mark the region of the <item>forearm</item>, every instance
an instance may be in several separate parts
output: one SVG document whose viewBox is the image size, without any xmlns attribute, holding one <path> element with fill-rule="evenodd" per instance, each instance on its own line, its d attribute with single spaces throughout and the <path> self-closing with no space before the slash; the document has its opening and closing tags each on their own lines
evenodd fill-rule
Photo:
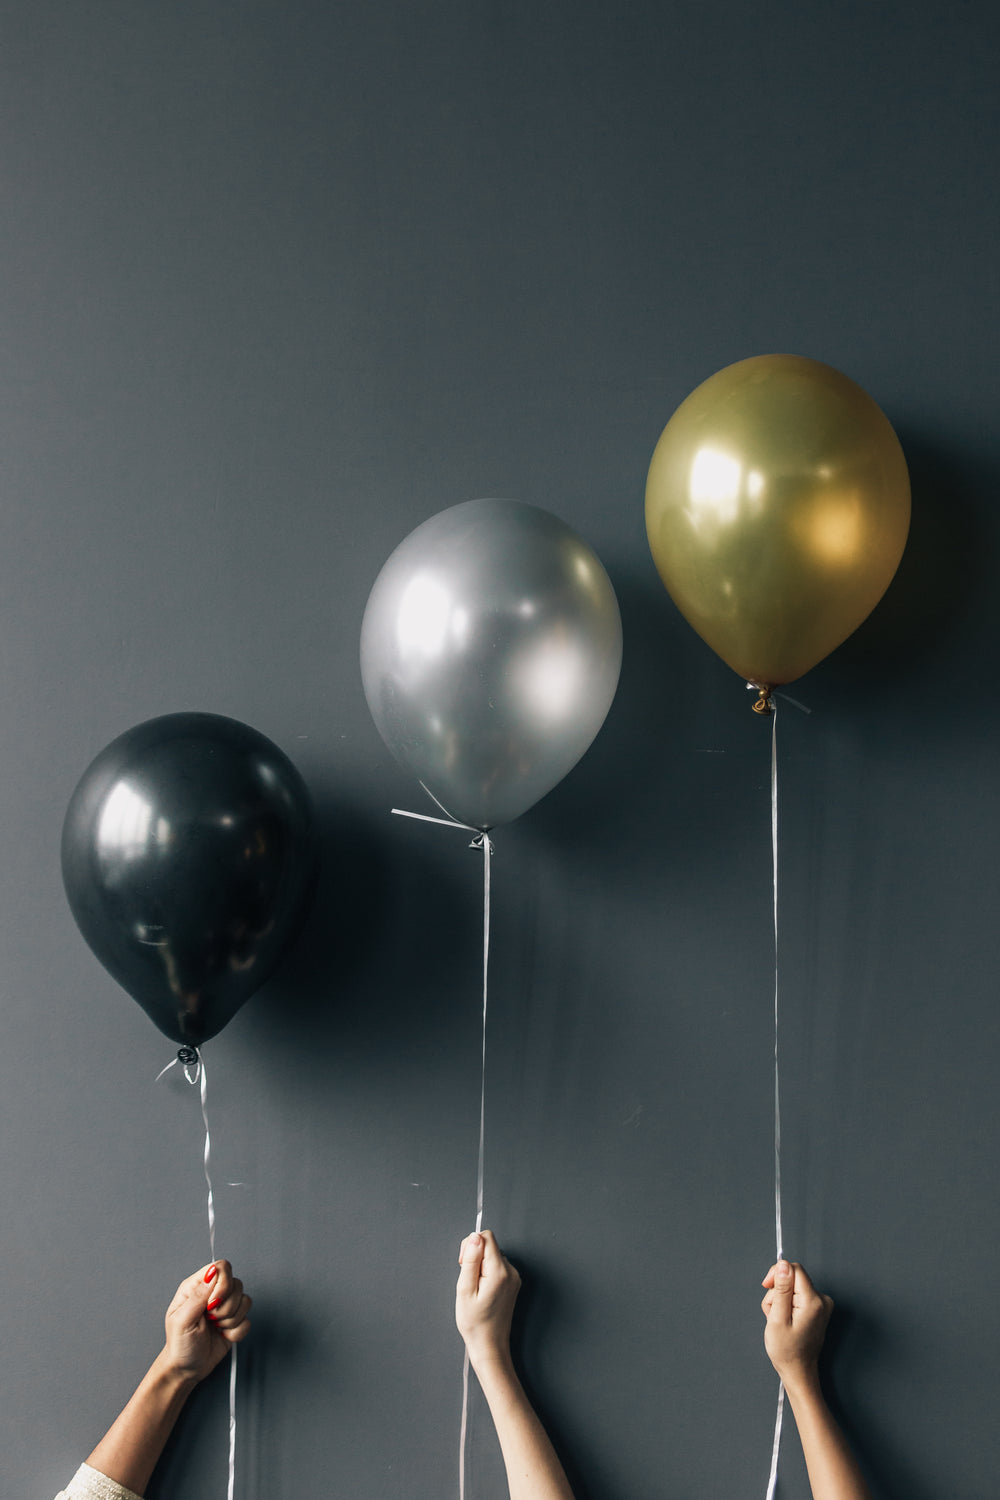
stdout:
<svg viewBox="0 0 1000 1500">
<path fill-rule="evenodd" d="M 841 1432 L 830 1412 L 822 1393 L 817 1372 L 809 1372 L 786 1381 L 786 1393 L 794 1414 L 805 1459 L 814 1500 L 871 1500 L 870 1492 Z"/>
<path fill-rule="evenodd" d="M 140 1495 L 144 1492 L 165 1444 L 195 1383 L 193 1379 L 179 1375 L 168 1364 L 162 1351 L 152 1365 L 123 1411 L 87 1460 L 90 1466 Z"/>
<path fill-rule="evenodd" d="M 508 1355 L 492 1354 L 472 1362 L 489 1407 L 500 1444 L 506 1470 L 511 1500 L 573 1500 L 572 1493 L 561 1465 L 540 1421 L 529 1403 Z"/>
</svg>

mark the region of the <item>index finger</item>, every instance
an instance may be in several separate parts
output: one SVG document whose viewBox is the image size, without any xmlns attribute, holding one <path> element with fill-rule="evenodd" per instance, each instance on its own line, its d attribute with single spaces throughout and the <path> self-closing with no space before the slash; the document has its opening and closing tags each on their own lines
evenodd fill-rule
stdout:
<svg viewBox="0 0 1000 1500">
<path fill-rule="evenodd" d="M 170 1304 L 168 1311 L 177 1311 L 191 1303 L 203 1310 L 210 1300 L 220 1300 L 228 1294 L 233 1283 L 231 1263 L 222 1259 L 209 1263 L 182 1281 Z"/>
<path fill-rule="evenodd" d="M 483 1256 L 484 1266 L 488 1266 L 497 1260 L 503 1258 L 493 1232 L 489 1230 L 481 1230 L 480 1232 L 483 1242 Z"/>
<path fill-rule="evenodd" d="M 209 1262 L 187 1277 L 180 1283 L 171 1301 L 171 1308 L 194 1297 L 202 1297 L 205 1293 L 207 1285 L 213 1285 L 218 1275 L 218 1264 L 214 1262 Z"/>
<path fill-rule="evenodd" d="M 792 1263 L 793 1277 L 793 1292 L 808 1295 L 815 1294 L 815 1289 L 811 1280 L 801 1263 Z"/>
</svg>

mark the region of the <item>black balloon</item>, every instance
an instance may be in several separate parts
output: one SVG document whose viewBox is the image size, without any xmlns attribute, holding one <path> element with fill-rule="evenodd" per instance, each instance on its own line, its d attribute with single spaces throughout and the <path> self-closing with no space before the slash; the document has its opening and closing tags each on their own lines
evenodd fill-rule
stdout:
<svg viewBox="0 0 1000 1500">
<path fill-rule="evenodd" d="M 293 763 L 262 734 L 235 720 L 207 713 L 176 713 L 146 721 L 118 737 L 97 756 L 78 783 L 67 810 L 62 835 L 62 876 L 73 916 L 96 957 L 166 1035 L 178 1043 L 196 1046 L 218 1033 L 273 970 L 303 915 L 312 887 L 315 862 L 310 797 Z"/>
</svg>

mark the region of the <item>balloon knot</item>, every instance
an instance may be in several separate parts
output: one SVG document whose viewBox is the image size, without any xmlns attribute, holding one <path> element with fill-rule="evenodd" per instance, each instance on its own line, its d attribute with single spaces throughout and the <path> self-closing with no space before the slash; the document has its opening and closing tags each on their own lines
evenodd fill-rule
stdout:
<svg viewBox="0 0 1000 1500">
<path fill-rule="evenodd" d="M 199 1058 L 196 1049 L 185 1044 L 178 1049 L 177 1060 L 183 1067 L 193 1066 L 199 1062 Z"/>
<path fill-rule="evenodd" d="M 774 712 L 774 705 L 771 698 L 771 689 L 770 685 L 753 684 L 758 690 L 758 696 L 751 707 L 756 714 L 768 716 Z"/>
</svg>

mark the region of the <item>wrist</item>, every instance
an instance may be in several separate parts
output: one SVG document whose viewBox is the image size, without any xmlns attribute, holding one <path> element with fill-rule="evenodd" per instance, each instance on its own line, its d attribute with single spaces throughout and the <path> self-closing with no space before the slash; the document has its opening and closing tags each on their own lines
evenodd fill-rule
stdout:
<svg viewBox="0 0 1000 1500">
<path fill-rule="evenodd" d="M 169 1346 L 165 1345 L 154 1361 L 150 1369 L 149 1376 L 163 1391 L 169 1399 L 185 1399 L 199 1382 L 199 1377 L 187 1367 L 177 1361 L 170 1353 Z"/>
<path fill-rule="evenodd" d="M 817 1364 L 792 1364 L 776 1369 L 791 1403 L 823 1400 Z"/>
<path fill-rule="evenodd" d="M 508 1345 L 496 1343 L 490 1340 L 480 1340 L 470 1339 L 465 1343 L 471 1365 L 481 1379 L 485 1376 L 490 1375 L 507 1377 L 513 1373 L 513 1364 Z"/>
</svg>

